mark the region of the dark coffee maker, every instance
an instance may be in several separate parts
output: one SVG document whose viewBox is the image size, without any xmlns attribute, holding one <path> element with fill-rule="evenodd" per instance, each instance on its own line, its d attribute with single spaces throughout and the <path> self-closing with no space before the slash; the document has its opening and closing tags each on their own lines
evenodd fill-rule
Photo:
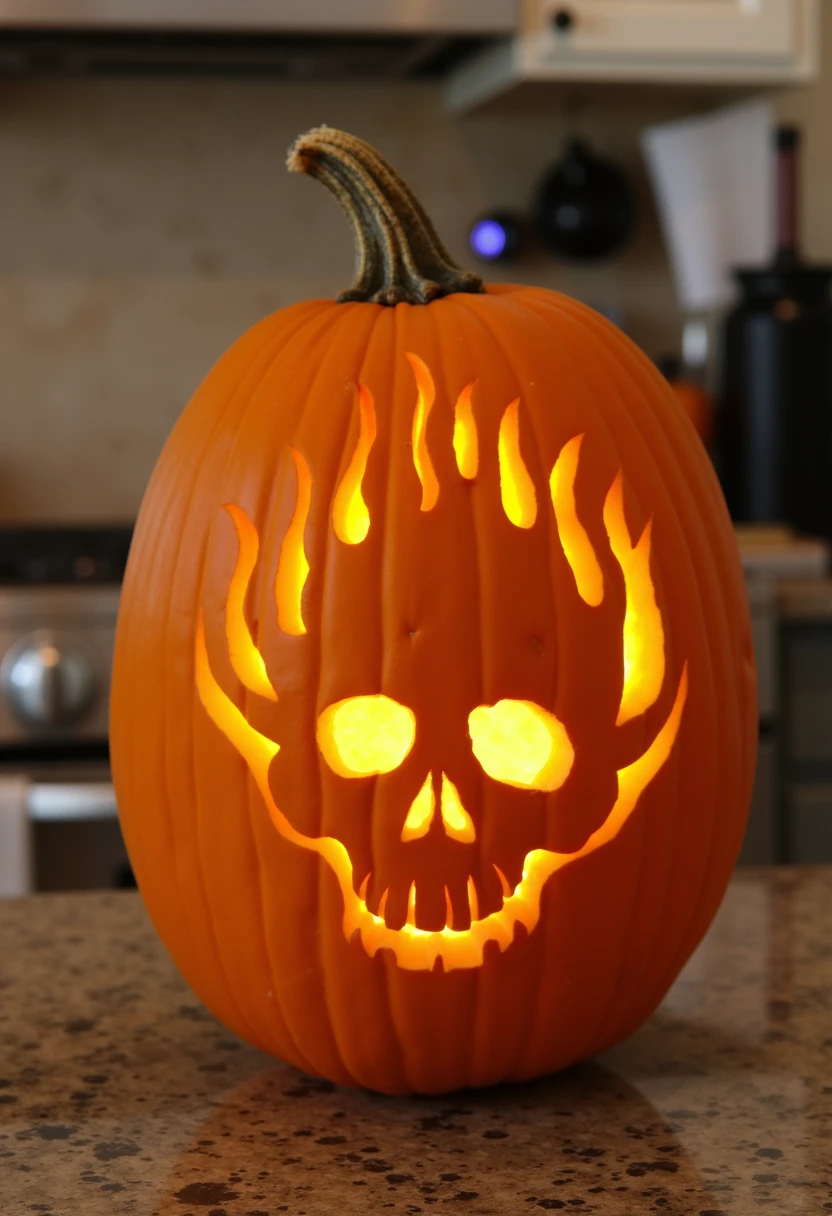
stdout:
<svg viewBox="0 0 832 1216">
<path fill-rule="evenodd" d="M 831 267 L 806 264 L 800 257 L 797 236 L 797 171 L 799 131 L 791 126 L 777 129 L 778 246 L 771 265 L 757 269 L 739 268 L 735 273 L 741 289 L 741 300 L 725 321 L 724 356 L 717 462 L 732 518 L 744 522 L 783 522 L 800 531 L 832 538 L 832 304 L 830 300 Z"/>
</svg>

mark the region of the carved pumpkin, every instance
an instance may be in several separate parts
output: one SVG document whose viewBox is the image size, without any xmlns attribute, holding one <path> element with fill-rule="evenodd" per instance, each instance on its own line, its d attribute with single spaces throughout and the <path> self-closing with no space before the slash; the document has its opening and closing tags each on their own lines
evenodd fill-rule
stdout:
<svg viewBox="0 0 832 1216">
<path fill-rule="evenodd" d="M 126 576 L 117 641 L 112 708 L 112 759 L 124 833 L 148 911 L 187 980 L 216 1015 L 250 1042 L 312 1073 L 389 1092 L 436 1091 L 536 1076 L 605 1049 L 632 1030 L 653 1010 L 704 932 L 722 895 L 742 838 L 754 764 L 755 685 L 743 581 L 728 518 L 707 458 L 657 370 L 621 333 L 591 310 L 547 290 L 488 285 L 454 267 L 409 189 L 368 145 L 326 127 L 299 139 L 289 163 L 328 184 L 352 218 L 359 240 L 359 274 L 340 302 L 315 301 L 286 308 L 253 328 L 221 359 L 197 392 L 166 445 L 142 506 Z"/>
</svg>

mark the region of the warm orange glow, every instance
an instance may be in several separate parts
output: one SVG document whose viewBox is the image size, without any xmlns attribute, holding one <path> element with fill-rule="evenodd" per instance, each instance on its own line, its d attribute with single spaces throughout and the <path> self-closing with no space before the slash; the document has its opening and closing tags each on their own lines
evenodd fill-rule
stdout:
<svg viewBox="0 0 832 1216">
<path fill-rule="evenodd" d="M 483 705 L 474 709 L 469 716 L 468 723 L 473 752 L 486 774 L 496 780 L 513 786 L 550 792 L 560 787 L 566 779 L 574 761 L 574 751 L 565 727 L 555 716 L 533 702 L 505 699 L 492 706 Z"/>
<path fill-rule="evenodd" d="M 577 590 L 584 602 L 591 606 L 600 606 L 604 596 L 603 573 L 589 537 L 577 515 L 574 486 L 583 435 L 577 435 L 565 444 L 558 455 L 550 477 L 550 491 L 561 545 L 576 582 Z"/>
<path fill-rule="evenodd" d="M 427 443 L 427 425 L 429 416 L 435 400 L 435 385 L 430 372 L 423 360 L 416 355 L 408 352 L 406 356 L 414 374 L 417 388 L 417 402 L 414 412 L 412 430 L 412 444 L 414 465 L 422 487 L 421 511 L 430 511 L 437 503 L 439 492 L 439 483 L 431 459 Z"/>
<path fill-rule="evenodd" d="M 380 694 L 376 695 L 351 697 L 331 705 L 321 713 L 318 720 L 317 737 L 320 750 L 333 771 L 344 777 L 364 777 L 389 772 L 397 769 L 409 752 L 415 739 L 416 719 L 412 711 L 389 697 Z"/>
<path fill-rule="evenodd" d="M 457 788 L 443 771 L 441 789 L 441 813 L 444 827 L 447 834 L 454 839 L 468 844 L 476 839 L 476 833 L 472 819 L 462 804 Z"/>
<path fill-rule="evenodd" d="M 296 448 L 290 446 L 296 472 L 297 484 L 296 504 L 292 519 L 283 540 L 280 551 L 274 590 L 279 627 L 283 632 L 293 636 L 301 636 L 307 632 L 302 615 L 302 595 L 309 572 L 309 567 L 304 548 L 304 533 L 311 500 L 312 479 L 306 460 Z"/>
<path fill-rule="evenodd" d="M 406 842 L 420 838 L 426 834 L 430 827 L 435 812 L 435 797 L 433 787 L 432 774 L 428 772 L 427 777 L 411 805 L 401 833 L 401 841 Z"/>
<path fill-rule="evenodd" d="M 641 757 L 618 773 L 618 796 L 607 820 L 576 853 L 563 854 L 541 849 L 530 851 L 524 861 L 522 878 L 510 895 L 504 896 L 502 908 L 472 922 L 468 930 L 453 930 L 451 901 L 446 891 L 447 925 L 441 930 L 424 930 L 408 923 L 398 930 L 389 927 L 384 920 L 388 892 L 385 888 L 376 913 L 370 911 L 363 896 L 353 889 L 353 867 L 344 844 L 332 837 L 309 837 L 295 829 L 275 804 L 268 782 L 269 765 L 280 748 L 255 730 L 217 684 L 208 663 L 203 620 L 199 619 L 195 650 L 197 691 L 207 714 L 247 762 L 276 829 L 286 840 L 323 857 L 338 882 L 344 903 L 343 931 L 348 941 L 358 934 L 366 952 L 372 956 L 382 949 L 389 949 L 403 970 L 431 970 L 440 958 L 445 971 L 481 966 L 485 945 L 493 940 L 503 952 L 512 944 L 516 924 L 523 924 L 528 933 L 539 923 L 541 891 L 550 877 L 558 870 L 614 840 L 634 810 L 644 789 L 667 761 L 679 730 L 687 689 L 687 670 L 683 670 L 673 707 L 666 722 Z"/>
<path fill-rule="evenodd" d="M 238 541 L 238 557 L 229 587 L 226 605 L 226 627 L 230 659 L 234 672 L 246 688 L 273 701 L 278 699 L 267 674 L 264 661 L 252 638 L 245 616 L 245 601 L 249 585 L 258 558 L 259 540 L 257 530 L 243 509 L 232 504 L 226 504 L 225 508 L 234 523 Z"/>
<path fill-rule="evenodd" d="M 332 515 L 334 529 L 337 536 L 342 542 L 349 544 L 359 544 L 366 538 L 370 527 L 370 514 L 362 494 L 362 484 L 370 451 L 376 437 L 376 420 L 373 399 L 367 387 L 359 383 L 358 390 L 359 422 L 360 426 L 359 435 L 353 455 L 334 497 Z"/>
<path fill-rule="evenodd" d="M 460 474 L 470 481 L 476 477 L 478 466 L 478 435 L 472 407 L 472 394 L 475 382 L 471 382 L 461 390 L 456 403 L 453 436 L 453 445 Z"/>
<path fill-rule="evenodd" d="M 415 882 L 409 889 L 406 923 L 399 929 L 388 926 L 385 917 L 389 891 L 384 889 L 374 913 L 366 904 L 371 874 L 367 874 L 356 892 L 352 861 L 344 844 L 334 837 L 311 837 L 297 829 L 275 803 L 269 783 L 270 768 L 281 747 L 255 729 L 215 679 L 209 661 L 204 618 L 199 613 L 194 654 L 196 692 L 210 719 L 244 760 L 256 784 L 275 830 L 289 843 L 322 857 L 337 882 L 343 901 L 343 931 L 347 940 L 359 939 L 368 956 L 389 949 L 400 968 L 414 970 L 475 968 L 483 964 L 485 947 L 493 941 L 501 952 L 511 947 L 519 923 L 531 934 L 540 920 L 542 891 L 553 874 L 614 840 L 635 810 L 643 792 L 667 763 L 678 735 L 688 690 L 688 665 L 683 668 L 672 708 L 658 732 L 637 760 L 617 771 L 617 796 L 608 817 L 578 851 L 567 855 L 539 848 L 526 853 L 519 882 L 513 887 L 495 864 L 502 891 L 502 907 L 480 918 L 478 893 L 472 876 L 468 881 L 470 928 L 455 929 L 451 897 L 446 886 L 446 925 L 438 931 L 418 927 L 419 904 Z M 468 718 L 473 753 L 488 776 L 505 784 L 543 791 L 559 789 L 571 770 L 575 755 L 565 725 L 535 702 L 508 699 L 475 708 Z M 664 631 L 650 571 L 650 525 L 633 547 L 624 513 L 621 476 L 608 493 L 602 514 L 613 554 L 622 569 L 627 600 L 623 627 L 624 685 L 619 722 L 642 712 L 657 700 L 665 678 Z M 393 771 L 404 761 L 415 743 L 416 719 L 411 710 L 385 695 L 349 697 L 326 708 L 318 719 L 318 743 L 327 763 L 343 777 L 358 778 Z M 268 679 L 263 661 L 244 618 L 245 598 L 257 558 L 258 536 L 252 523 L 240 508 L 228 507 L 238 535 L 238 558 L 229 588 L 224 637 L 235 671 L 246 688 Z M 297 505 L 280 553 L 276 592 L 281 629 L 281 591 L 290 585 L 301 633 L 300 598 L 308 571 L 303 548 L 303 533 L 311 495 L 311 475 L 301 454 L 292 449 L 298 480 Z M 476 839 L 474 825 L 452 783 L 443 772 L 439 802 L 445 832 L 466 844 Z M 436 815 L 434 777 L 430 772 L 409 808 L 401 839 L 410 841 L 426 834 Z M 571 492 L 578 455 L 578 443 L 560 468 Z M 551 489 L 556 513 L 560 486 Z M 506 448 L 501 428 L 501 471 Z"/>
<path fill-rule="evenodd" d="M 506 517 L 517 527 L 530 528 L 536 520 L 537 510 L 536 494 L 533 482 L 521 455 L 519 431 L 519 398 L 511 402 L 504 412 L 499 429 L 498 448 L 501 498 Z"/>
<path fill-rule="evenodd" d="M 647 524 L 637 544 L 633 547 L 624 513 L 622 476 L 618 474 L 604 502 L 603 516 L 612 551 L 621 568 L 625 583 L 626 605 L 623 627 L 623 659 L 624 673 L 622 697 L 616 725 L 621 725 L 646 711 L 658 698 L 664 679 L 665 670 L 664 629 L 650 569 L 651 522 Z"/>
</svg>

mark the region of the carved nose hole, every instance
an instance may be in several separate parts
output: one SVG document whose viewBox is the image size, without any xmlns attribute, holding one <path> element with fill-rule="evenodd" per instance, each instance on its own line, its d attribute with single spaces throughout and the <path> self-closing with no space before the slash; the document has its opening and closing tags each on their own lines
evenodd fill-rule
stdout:
<svg viewBox="0 0 832 1216">
<path fill-rule="evenodd" d="M 473 842 L 476 838 L 476 832 L 472 819 L 463 805 L 457 789 L 444 772 L 442 774 L 440 801 L 442 820 L 446 834 L 452 838 L 465 843 Z"/>
<path fill-rule="evenodd" d="M 435 774 L 429 771 L 411 804 L 401 834 L 401 841 L 407 842 L 419 839 L 427 834 L 435 817 L 437 801 L 435 786 L 439 784 L 439 802 L 442 825 L 445 833 L 453 839 L 466 843 L 476 840 L 476 832 L 472 819 L 463 805 L 457 789 L 444 772 L 441 773 L 441 785 L 436 780 Z"/>
</svg>

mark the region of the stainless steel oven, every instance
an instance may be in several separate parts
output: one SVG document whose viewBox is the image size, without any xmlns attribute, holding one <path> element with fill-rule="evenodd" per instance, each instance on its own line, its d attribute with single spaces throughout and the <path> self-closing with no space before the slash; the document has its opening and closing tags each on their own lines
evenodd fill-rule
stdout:
<svg viewBox="0 0 832 1216">
<path fill-rule="evenodd" d="M 120 584 L 130 540 L 130 528 L 0 528 L 0 896 L 36 891 L 129 885 L 132 877 L 119 829 L 110 774 L 107 735 L 111 666 Z"/>
</svg>

